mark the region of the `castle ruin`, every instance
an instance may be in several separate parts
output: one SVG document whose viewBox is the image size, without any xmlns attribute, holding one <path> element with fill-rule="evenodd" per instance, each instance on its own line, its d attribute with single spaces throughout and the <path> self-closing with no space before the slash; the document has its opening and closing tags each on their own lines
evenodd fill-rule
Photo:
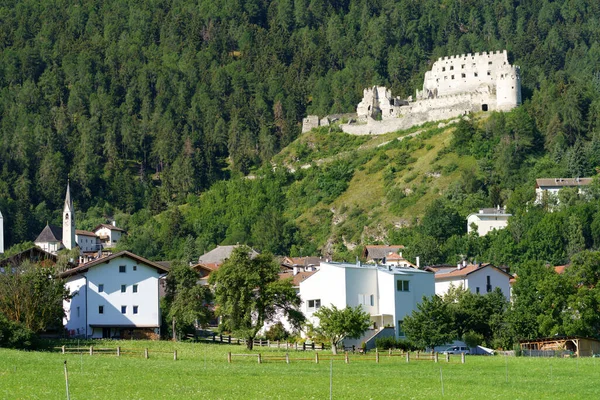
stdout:
<svg viewBox="0 0 600 400">
<path fill-rule="evenodd" d="M 415 98 L 402 99 L 391 95 L 391 90 L 380 86 L 364 89 L 363 98 L 357 107 L 356 121 L 340 125 L 345 133 L 360 135 L 386 133 L 405 129 L 428 122 L 453 118 L 479 111 L 507 111 L 521 104 L 520 67 L 509 64 L 506 49 L 502 52 L 487 52 L 440 58 L 434 63 L 431 70 L 426 72 L 422 91 L 417 89 Z M 324 124 L 316 116 L 309 116 L 303 120 L 303 132 Z"/>
</svg>

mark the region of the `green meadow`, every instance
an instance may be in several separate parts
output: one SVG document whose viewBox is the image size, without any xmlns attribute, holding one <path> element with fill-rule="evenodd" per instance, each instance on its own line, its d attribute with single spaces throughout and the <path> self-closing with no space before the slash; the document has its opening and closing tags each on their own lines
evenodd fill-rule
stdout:
<svg viewBox="0 0 600 400">
<path fill-rule="evenodd" d="M 382 352 L 379 365 L 374 362 L 374 352 L 364 356 L 351 354 L 347 365 L 342 358 L 331 362 L 325 359 L 328 352 L 322 352 L 319 364 L 312 361 L 294 361 L 299 358 L 315 358 L 314 352 L 289 352 L 291 362 L 269 361 L 268 356 L 285 356 L 283 351 L 262 349 L 253 351 L 265 355 L 265 362 L 259 365 L 255 357 L 234 357 L 232 364 L 227 363 L 227 352 L 247 353 L 242 346 L 190 343 L 109 341 L 95 343 L 96 347 L 136 349 L 135 353 L 92 355 L 88 353 L 30 352 L 0 349 L 0 399 L 66 399 L 64 360 L 68 363 L 70 399 L 109 399 L 113 398 L 136 399 L 329 399 L 331 375 L 332 398 L 337 399 L 535 399 L 596 399 L 600 397 L 600 360 L 592 358 L 579 359 L 496 357 L 469 356 L 462 365 L 458 356 L 453 357 L 450 363 L 414 360 L 409 363 L 402 357 L 389 357 Z M 143 347 L 149 347 L 149 360 L 143 357 Z M 177 350 L 179 360 L 173 361 L 173 350 Z"/>
</svg>

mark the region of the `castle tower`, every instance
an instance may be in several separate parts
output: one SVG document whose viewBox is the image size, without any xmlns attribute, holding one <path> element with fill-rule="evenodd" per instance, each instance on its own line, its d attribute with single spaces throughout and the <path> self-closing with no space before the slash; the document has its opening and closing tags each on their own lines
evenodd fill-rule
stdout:
<svg viewBox="0 0 600 400">
<path fill-rule="evenodd" d="M 1 211 L 0 212 L 0 254 L 3 253 L 4 253 L 4 240 L 3 221 L 3 217 Z"/>
<path fill-rule="evenodd" d="M 77 246 L 75 237 L 76 233 L 75 224 L 75 216 L 73 204 L 70 193 L 70 186 L 68 182 L 67 188 L 64 206 L 63 215 L 63 223 L 62 228 L 63 232 L 62 239 L 63 244 L 66 248 L 70 250 Z"/>
<path fill-rule="evenodd" d="M 507 111 L 520 105 L 522 101 L 521 96 L 521 89 L 520 68 L 517 66 L 505 66 L 500 72 L 497 77 L 496 89 L 497 105 L 497 109 L 501 111 Z"/>
</svg>

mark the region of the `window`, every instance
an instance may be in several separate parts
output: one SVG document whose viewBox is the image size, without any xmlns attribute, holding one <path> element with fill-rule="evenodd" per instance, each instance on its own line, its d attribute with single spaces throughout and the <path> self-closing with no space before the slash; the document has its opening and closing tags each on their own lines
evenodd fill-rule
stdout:
<svg viewBox="0 0 600 400">
<path fill-rule="evenodd" d="M 138 306 L 133 306 L 133 314 L 138 314 Z"/>
<path fill-rule="evenodd" d="M 121 306 L 121 312 L 122 314 L 126 314 L 127 308 L 127 306 Z"/>
<path fill-rule="evenodd" d="M 372 295 L 374 294 L 370 295 L 370 306 L 374 306 L 374 295 Z"/>
<path fill-rule="evenodd" d="M 492 65 L 492 61 L 490 61 L 489 60 L 488 65 Z"/>
<path fill-rule="evenodd" d="M 121 285 L 121 293 L 125 293 L 126 291 L 126 285 Z"/>
<path fill-rule="evenodd" d="M 476 294 L 479 294 L 480 292 L 480 288 L 478 287 L 476 287 Z"/>
<path fill-rule="evenodd" d="M 451 75 L 451 76 L 452 81 L 455 77 L 454 75 Z"/>
<path fill-rule="evenodd" d="M 138 286 L 139 285 L 135 284 L 132 289 L 133 293 L 137 293 L 138 291 Z"/>
<path fill-rule="evenodd" d="M 321 303 L 320 299 L 316 299 L 314 300 L 308 300 L 308 309 L 311 310 L 316 310 L 320 308 L 321 304 Z"/>
<path fill-rule="evenodd" d="M 452 66 L 450 66 L 450 70 L 454 70 L 454 67 Z"/>
<path fill-rule="evenodd" d="M 103 284 L 99 284 L 98 287 L 98 291 L 99 293 L 104 292 L 104 286 Z"/>
<path fill-rule="evenodd" d="M 397 283 L 397 291 L 405 291 L 405 292 L 409 291 L 409 281 L 407 280 L 398 280 Z"/>
<path fill-rule="evenodd" d="M 474 74 L 474 77 L 478 77 L 478 73 L 476 71 Z"/>
<path fill-rule="evenodd" d="M 126 273 L 126 267 L 125 265 L 121 265 L 120 267 L 119 265 L 119 273 Z"/>
<path fill-rule="evenodd" d="M 77 316 L 79 319 L 80 315 L 80 308 L 78 305 L 77 310 Z"/>
<path fill-rule="evenodd" d="M 462 73 L 461 76 L 462 78 L 466 78 L 466 74 L 464 73 Z"/>
<path fill-rule="evenodd" d="M 462 64 L 461 67 L 461 69 L 465 69 L 465 64 Z"/>
<path fill-rule="evenodd" d="M 487 282 L 486 289 L 487 293 L 490 293 L 492 290 L 491 280 L 489 274 L 487 277 Z"/>
<path fill-rule="evenodd" d="M 101 304 L 98 308 L 98 310 L 99 314 L 103 314 L 104 312 L 104 306 L 102 305 Z"/>
<path fill-rule="evenodd" d="M 487 75 L 490 76 L 491 76 L 491 71 L 487 71 Z"/>
<path fill-rule="evenodd" d="M 397 325 L 398 331 L 398 336 L 401 337 L 405 337 L 405 333 L 402 328 L 403 320 L 398 320 L 398 327 Z"/>
<path fill-rule="evenodd" d="M 442 67 L 442 72 L 446 70 L 446 68 L 444 67 Z"/>
<path fill-rule="evenodd" d="M 133 271 L 136 271 L 137 270 L 137 266 L 135 264 L 133 267 Z"/>
</svg>

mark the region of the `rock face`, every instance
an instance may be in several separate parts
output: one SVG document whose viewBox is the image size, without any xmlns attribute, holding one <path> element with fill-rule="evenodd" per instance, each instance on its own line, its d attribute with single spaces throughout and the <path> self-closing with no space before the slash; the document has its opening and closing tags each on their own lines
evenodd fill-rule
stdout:
<svg viewBox="0 0 600 400">
<path fill-rule="evenodd" d="M 389 89 L 380 86 L 364 89 L 362 101 L 357 105 L 357 123 L 341 124 L 342 130 L 347 133 L 359 135 L 374 134 L 382 134 L 408 128 L 428 122 L 453 118 L 473 112 L 484 111 L 507 111 L 521 104 L 520 68 L 509 64 L 506 50 L 502 51 L 478 53 L 439 58 L 433 65 L 431 70 L 426 72 L 422 91 L 417 89 L 415 99 L 409 98 L 405 100 L 398 97 L 394 97 Z"/>
</svg>

